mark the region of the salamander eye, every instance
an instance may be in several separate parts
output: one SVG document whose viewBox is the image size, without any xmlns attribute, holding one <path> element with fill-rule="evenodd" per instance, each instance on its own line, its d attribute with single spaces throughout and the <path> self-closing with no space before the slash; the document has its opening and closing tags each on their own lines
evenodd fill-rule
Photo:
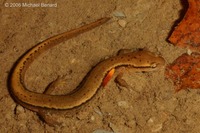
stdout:
<svg viewBox="0 0 200 133">
<path fill-rule="evenodd" d="M 152 64 L 151 62 L 151 67 L 154 68 L 158 67 L 157 66 L 157 64 L 153 62 Z"/>
</svg>

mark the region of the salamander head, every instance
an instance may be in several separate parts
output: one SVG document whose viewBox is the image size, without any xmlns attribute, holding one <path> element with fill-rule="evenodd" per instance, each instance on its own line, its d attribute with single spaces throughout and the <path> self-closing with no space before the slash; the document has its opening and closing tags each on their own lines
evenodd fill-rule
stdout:
<svg viewBox="0 0 200 133">
<path fill-rule="evenodd" d="M 132 53 L 132 58 L 135 58 L 137 61 L 136 67 L 143 67 L 155 69 L 163 68 L 165 66 L 165 62 L 164 58 L 163 58 L 160 56 L 148 51 L 142 50 L 144 51 L 139 51 Z"/>
<path fill-rule="evenodd" d="M 151 66 L 153 68 L 163 68 L 165 66 L 165 62 L 164 58 L 163 58 L 160 56 L 148 51 L 142 50 L 144 51 L 138 51 L 138 55 L 142 55 L 139 57 L 143 59 L 140 60 L 143 60 L 144 64 L 145 62 L 147 66 Z"/>
</svg>

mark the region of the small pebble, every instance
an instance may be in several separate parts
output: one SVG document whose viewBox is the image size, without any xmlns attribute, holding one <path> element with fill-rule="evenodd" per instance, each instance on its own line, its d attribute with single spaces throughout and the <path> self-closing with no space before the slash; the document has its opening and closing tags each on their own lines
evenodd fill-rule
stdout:
<svg viewBox="0 0 200 133">
<path fill-rule="evenodd" d="M 151 118 L 146 122 L 150 124 L 154 122 L 155 121 Z"/>
<path fill-rule="evenodd" d="M 103 116 L 102 112 L 100 110 L 96 108 L 94 110 L 99 116 Z"/>
<path fill-rule="evenodd" d="M 113 15 L 118 18 L 125 18 L 126 17 L 124 13 L 120 11 L 117 11 L 113 12 Z"/>
<path fill-rule="evenodd" d="M 128 23 L 124 20 L 118 20 L 118 24 L 123 28 L 125 28 L 127 24 Z"/>
<path fill-rule="evenodd" d="M 19 50 L 19 48 L 18 50 L 16 46 L 14 46 L 13 49 L 14 52 L 18 52 Z"/>
<path fill-rule="evenodd" d="M 94 121 L 95 119 L 95 117 L 93 116 L 91 116 L 91 120 Z"/>
<path fill-rule="evenodd" d="M 16 113 L 19 114 L 24 113 L 24 111 L 25 111 L 23 107 L 18 105 L 16 108 Z"/>
<path fill-rule="evenodd" d="M 77 59 L 71 59 L 70 63 L 73 64 L 78 61 L 75 60 Z"/>
<path fill-rule="evenodd" d="M 187 49 L 187 54 L 190 55 L 192 54 L 192 51 L 189 49 Z"/>
<path fill-rule="evenodd" d="M 119 101 L 118 104 L 118 106 L 125 108 L 129 108 L 129 106 L 127 102 L 125 101 Z"/>
</svg>

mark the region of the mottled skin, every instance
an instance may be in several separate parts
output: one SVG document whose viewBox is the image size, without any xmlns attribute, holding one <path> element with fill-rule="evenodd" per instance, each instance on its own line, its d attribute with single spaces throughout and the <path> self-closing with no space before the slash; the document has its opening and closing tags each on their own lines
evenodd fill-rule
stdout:
<svg viewBox="0 0 200 133">
<path fill-rule="evenodd" d="M 30 91 L 25 87 L 24 82 L 24 76 L 26 71 L 28 67 L 33 61 L 38 56 L 45 51 L 61 42 L 65 41 L 80 34 L 96 27 L 108 21 L 110 18 L 102 18 L 92 23 L 88 24 L 76 29 L 60 34 L 50 38 L 42 42 L 31 49 L 20 58 L 13 69 L 10 78 L 10 92 L 14 99 L 23 106 L 28 105 L 26 106 L 33 106 L 41 108 L 58 109 L 68 109 L 73 108 L 80 105 L 84 103 L 93 97 L 101 85 L 104 78 L 107 73 L 113 68 L 124 66 L 130 66 L 140 71 L 151 71 L 163 67 L 165 62 L 163 58 L 155 55 L 147 51 L 140 51 L 121 54 L 117 56 L 112 57 L 105 60 L 96 65 L 89 73 L 79 87 L 72 93 L 65 95 L 51 95 L 46 93 L 42 94 Z"/>
</svg>

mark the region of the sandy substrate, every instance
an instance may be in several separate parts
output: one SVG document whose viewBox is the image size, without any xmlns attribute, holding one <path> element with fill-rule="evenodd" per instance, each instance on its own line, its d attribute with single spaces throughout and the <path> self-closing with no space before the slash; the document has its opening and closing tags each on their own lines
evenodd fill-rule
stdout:
<svg viewBox="0 0 200 133">
<path fill-rule="evenodd" d="M 130 88 L 121 87 L 116 84 L 113 78 L 105 88 L 101 88 L 95 96 L 90 101 L 83 105 L 72 110 L 58 111 L 53 112 L 48 116 L 61 123 L 54 127 L 48 125 L 41 121 L 35 113 L 16 104 L 10 96 L 7 85 L 8 77 L 10 71 L 16 61 L 23 53 L 43 40 L 52 36 L 80 26 L 106 16 L 113 17 L 110 21 L 102 26 L 81 35 L 51 49 L 35 60 L 26 73 L 25 81 L 27 88 L 33 91 L 42 92 L 48 84 L 56 79 L 58 75 L 66 75 L 67 82 L 60 90 L 56 90 L 55 94 L 63 94 L 72 90 L 78 85 L 89 70 L 96 64 L 107 57 L 114 56 L 119 49 L 134 49 L 143 48 L 161 55 L 165 59 L 167 64 L 170 63 L 187 50 L 175 47 L 166 41 L 176 21 L 183 17 L 187 3 L 185 0 L 151 0 L 128 0 L 125 2 L 122 0 L 101 0 L 97 1 L 89 0 L 64 1 L 60 2 L 45 0 L 38 2 L 30 1 L 25 4 L 11 0 L 5 0 L 1 3 L 0 14 L 1 12 L 0 38 L 0 58 L 1 62 L 0 67 L 0 82 L 1 86 L 0 101 L 0 132 L 5 133 L 31 133 L 46 132 L 50 133 L 54 132 L 69 133 L 104 133 L 108 133 L 112 132 L 119 133 L 154 133 L 158 132 L 167 133 L 197 133 L 200 129 L 200 101 L 199 90 L 185 90 L 175 93 L 172 82 L 168 80 L 164 77 L 164 69 L 157 71 L 146 73 L 136 73 L 129 71 L 124 72 L 124 80 L 129 84 Z M 55 4 L 57 7 L 41 7 L 41 3 Z M 116 13 L 123 13 L 125 18 L 116 17 Z M 127 22 L 124 27 L 123 22 Z M 40 4 L 38 7 L 35 5 Z"/>
</svg>

